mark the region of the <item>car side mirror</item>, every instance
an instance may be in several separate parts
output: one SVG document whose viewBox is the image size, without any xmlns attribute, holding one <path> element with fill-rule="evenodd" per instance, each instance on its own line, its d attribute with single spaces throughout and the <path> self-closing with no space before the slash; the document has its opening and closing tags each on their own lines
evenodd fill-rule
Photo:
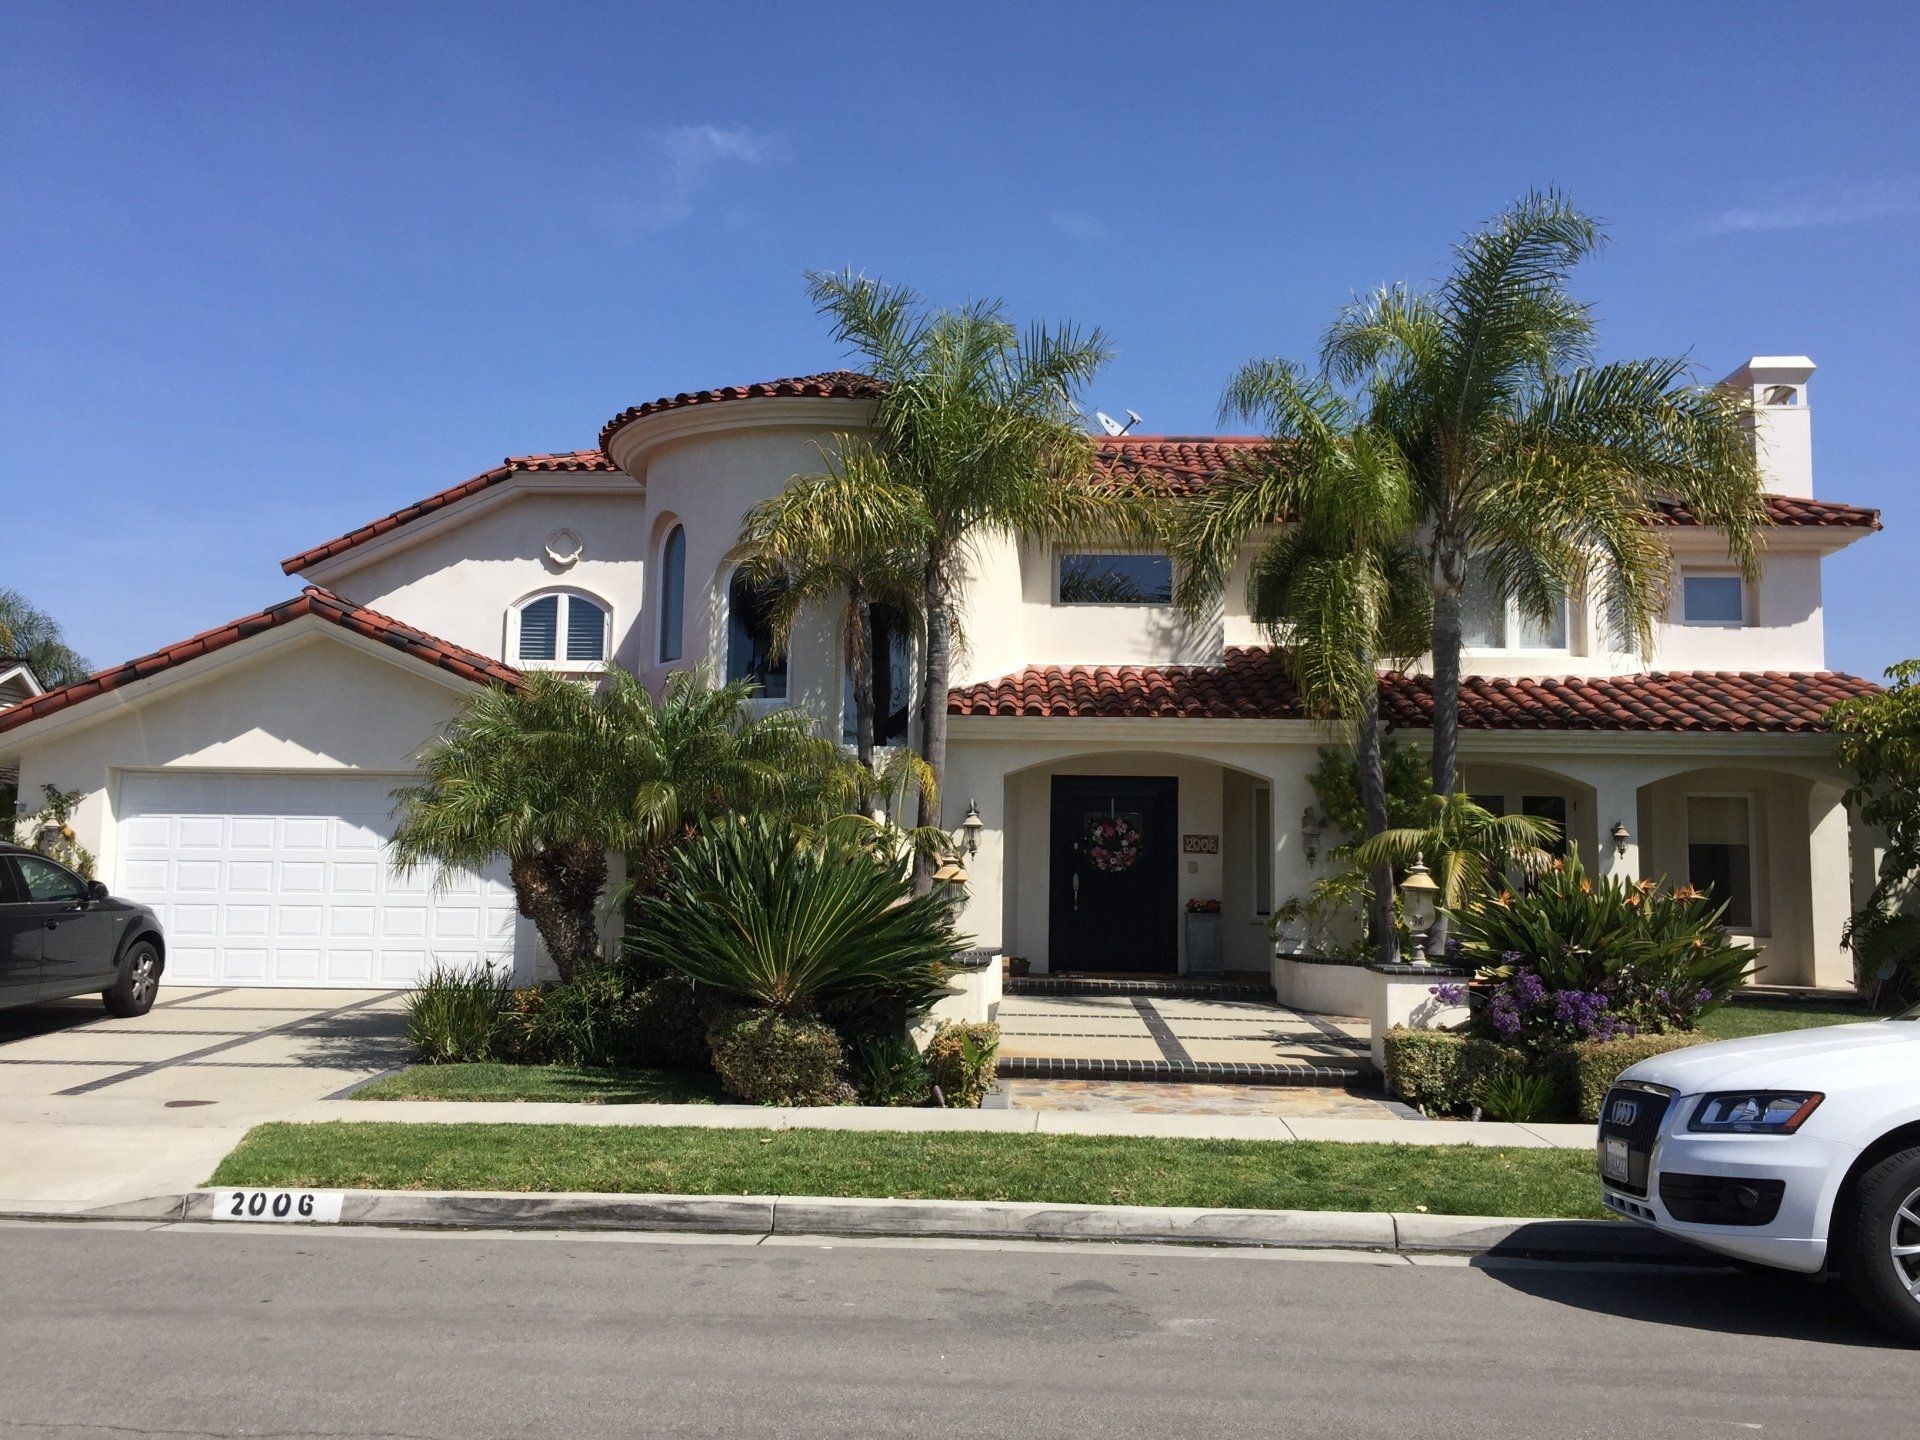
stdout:
<svg viewBox="0 0 1920 1440">
<path fill-rule="evenodd" d="M 86 889 L 87 899 L 91 902 L 98 902 L 108 899 L 110 895 L 109 888 L 102 881 L 94 880 L 88 882 Z"/>
</svg>

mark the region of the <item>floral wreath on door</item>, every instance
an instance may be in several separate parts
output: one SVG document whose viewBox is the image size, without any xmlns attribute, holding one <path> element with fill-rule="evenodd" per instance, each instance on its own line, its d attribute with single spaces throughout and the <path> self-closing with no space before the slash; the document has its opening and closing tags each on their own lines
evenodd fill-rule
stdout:
<svg viewBox="0 0 1920 1440">
<path fill-rule="evenodd" d="M 1122 873 L 1130 869 L 1139 858 L 1142 840 L 1139 828 L 1123 816 L 1095 816 L 1088 823 L 1081 850 L 1095 870 L 1113 874 Z"/>
</svg>

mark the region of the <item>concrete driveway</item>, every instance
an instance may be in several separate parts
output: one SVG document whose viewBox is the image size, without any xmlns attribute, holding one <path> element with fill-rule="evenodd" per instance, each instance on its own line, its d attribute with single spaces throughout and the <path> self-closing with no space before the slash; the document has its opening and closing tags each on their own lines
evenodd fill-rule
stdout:
<svg viewBox="0 0 1920 1440">
<path fill-rule="evenodd" d="M 55 1212 L 92 1209 L 196 1186 L 250 1126 L 340 1092 L 371 1076 L 406 1063 L 402 991 L 366 991 L 166 987 L 151 1013 L 131 1021 L 109 1017 L 92 997 L 0 1012 L 0 1209 Z"/>
</svg>

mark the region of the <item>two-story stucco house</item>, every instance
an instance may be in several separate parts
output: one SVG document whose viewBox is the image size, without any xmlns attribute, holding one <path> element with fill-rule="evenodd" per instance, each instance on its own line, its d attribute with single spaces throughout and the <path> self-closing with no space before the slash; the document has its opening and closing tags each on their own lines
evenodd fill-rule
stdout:
<svg viewBox="0 0 1920 1440">
<path fill-rule="evenodd" d="M 803 624 L 786 659 L 773 663 L 755 594 L 728 558 L 747 508 L 817 462 L 817 446 L 866 422 L 873 390 L 862 376 L 839 372 L 666 397 L 615 416 L 593 450 L 518 457 L 285 561 L 308 585 L 291 600 L 0 712 L 0 766 L 18 766 L 23 795 L 46 783 L 83 793 L 76 826 L 110 885 L 160 908 L 170 937 L 168 980 L 233 985 L 406 983 L 431 962 L 511 956 L 530 974 L 535 946 L 499 873 L 444 885 L 392 876 L 382 858 L 391 791 L 473 688 L 540 666 L 585 674 L 612 660 L 650 680 L 705 660 L 839 732 L 850 724 L 846 666 L 829 616 Z M 1186 901 L 1220 900 L 1228 968 L 1266 969 L 1269 912 L 1316 877 L 1308 777 L 1322 743 L 1232 587 L 1221 615 L 1196 625 L 1172 608 L 1167 557 L 994 542 L 980 547 L 963 606 L 967 647 L 956 668 L 944 821 L 953 828 L 973 805 L 982 821 L 963 921 L 981 946 L 1028 958 L 1036 969 L 1181 969 Z M 1601 868 L 1710 883 L 1763 951 L 1762 979 L 1785 984 L 1847 983 L 1841 927 L 1874 862 L 1870 843 L 1856 844 L 1821 713 L 1868 683 L 1824 670 L 1820 571 L 1826 558 L 1879 528 L 1876 512 L 1813 496 L 1808 359 L 1754 358 L 1727 381 L 1752 392 L 1773 523 L 1761 582 L 1743 582 L 1716 534 L 1676 507 L 1663 516 L 1673 558 L 1672 604 L 1652 659 L 1609 651 L 1594 613 L 1580 604 L 1543 628 L 1494 603 L 1472 607 L 1460 746 L 1468 789 L 1501 807 L 1554 817 Z M 1217 480 L 1245 437 L 1130 437 L 1098 440 L 1099 464 L 1185 496 Z M 906 738 L 913 714 L 911 637 L 880 635 L 882 740 Z M 1385 717 L 1417 741 L 1429 725 L 1430 687 L 1416 674 L 1381 677 Z M 1089 821 L 1126 816 L 1139 847 L 1120 873 L 1087 863 Z"/>
</svg>

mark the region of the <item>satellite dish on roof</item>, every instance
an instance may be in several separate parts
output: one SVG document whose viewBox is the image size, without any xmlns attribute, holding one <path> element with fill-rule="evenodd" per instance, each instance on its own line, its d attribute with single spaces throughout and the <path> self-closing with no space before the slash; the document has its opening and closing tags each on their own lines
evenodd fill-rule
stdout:
<svg viewBox="0 0 1920 1440">
<path fill-rule="evenodd" d="M 1135 426 L 1143 422 L 1141 417 L 1129 408 L 1126 412 L 1128 419 L 1124 425 L 1101 411 L 1096 411 L 1096 418 L 1107 435 L 1117 438 L 1126 434 Z"/>
</svg>

